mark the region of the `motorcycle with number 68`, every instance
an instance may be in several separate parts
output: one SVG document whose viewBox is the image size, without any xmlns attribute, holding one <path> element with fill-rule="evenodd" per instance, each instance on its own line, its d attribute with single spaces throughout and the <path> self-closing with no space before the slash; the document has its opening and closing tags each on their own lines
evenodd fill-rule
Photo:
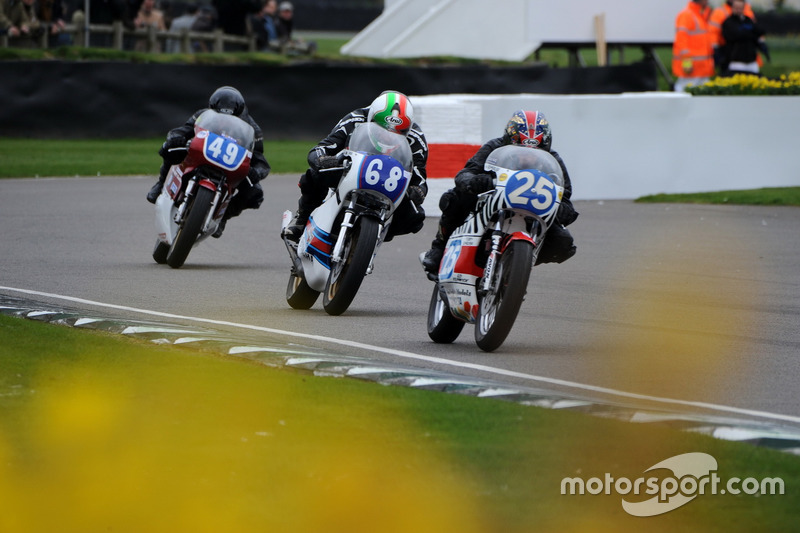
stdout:
<svg viewBox="0 0 800 533">
<path fill-rule="evenodd" d="M 237 187 L 248 175 L 255 136 L 252 126 L 240 118 L 232 115 L 222 114 L 210 109 L 205 111 L 196 119 L 194 136 L 185 147 L 175 148 L 169 151 L 185 155 L 182 162 L 171 167 L 155 205 L 157 241 L 152 255 L 156 262 L 178 268 L 183 265 L 192 248 L 217 230 L 231 199 L 237 193 Z"/>
<path fill-rule="evenodd" d="M 483 168 L 495 177 L 495 189 L 479 195 L 476 206 L 463 225 L 456 229 L 448 239 L 438 275 L 429 275 L 436 283 L 430 302 L 427 323 L 429 337 L 436 343 L 450 343 L 456 340 L 465 324 L 475 324 L 474 340 L 482 350 L 489 352 L 498 348 L 505 340 L 513 326 L 525 295 L 532 267 L 544 241 L 546 231 L 555 220 L 564 190 L 563 172 L 556 159 L 545 150 L 515 145 L 509 145 L 495 149 L 488 158 Z"/>
<path fill-rule="evenodd" d="M 411 176 L 412 154 L 406 136 L 385 129 L 373 122 L 358 124 L 352 134 L 348 146 L 337 157 L 341 163 L 340 167 L 320 171 L 339 171 L 341 177 L 336 187 L 332 187 L 323 203 L 312 212 L 298 243 L 283 237 L 293 264 L 286 294 L 287 302 L 294 309 L 310 309 L 322 292 L 324 310 L 331 315 L 339 315 L 346 311 L 355 297 L 365 276 L 372 273 L 377 252 L 389 229 L 393 213 L 405 197 Z M 292 217 L 291 210 L 283 213 L 283 228 L 287 227 Z"/>
</svg>

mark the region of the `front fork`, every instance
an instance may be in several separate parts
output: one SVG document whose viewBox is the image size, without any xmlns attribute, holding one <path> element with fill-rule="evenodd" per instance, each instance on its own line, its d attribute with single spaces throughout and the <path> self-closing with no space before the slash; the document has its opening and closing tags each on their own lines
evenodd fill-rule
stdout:
<svg viewBox="0 0 800 533">
<path fill-rule="evenodd" d="M 492 246 L 485 266 L 480 289 L 485 293 L 489 291 L 492 287 L 494 270 L 496 267 L 497 260 L 500 254 L 500 247 L 503 235 L 502 228 L 502 220 L 498 220 L 491 236 Z"/>
<path fill-rule="evenodd" d="M 344 244 L 349 237 L 349 235 L 355 223 L 356 218 L 355 209 L 355 198 L 351 198 L 345 210 L 339 233 L 331 255 L 331 262 L 336 264 L 341 263 L 344 259 L 343 254 Z M 368 267 L 364 275 L 370 275 L 374 269 L 374 261 L 377 254 L 377 250 L 384 237 L 384 231 L 385 225 L 381 222 L 378 229 L 378 241 Z M 381 210 L 380 220 L 383 221 L 385 216 L 385 210 Z"/>
</svg>

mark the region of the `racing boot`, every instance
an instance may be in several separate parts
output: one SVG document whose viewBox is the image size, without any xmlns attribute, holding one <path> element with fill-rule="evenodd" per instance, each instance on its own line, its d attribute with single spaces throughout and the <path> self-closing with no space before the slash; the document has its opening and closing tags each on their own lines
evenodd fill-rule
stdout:
<svg viewBox="0 0 800 533">
<path fill-rule="evenodd" d="M 444 232 L 442 226 L 439 226 L 435 237 L 431 244 L 431 248 L 426 252 L 420 256 L 420 260 L 425 271 L 429 274 L 437 275 L 441 261 L 443 257 L 447 237 Z"/>
<path fill-rule="evenodd" d="M 152 204 L 155 204 L 157 199 L 160 194 L 164 184 L 169 167 L 164 164 L 162 164 L 159 174 L 158 180 L 152 187 L 146 196 L 147 201 Z"/>
<path fill-rule="evenodd" d="M 295 243 L 298 243 L 308 221 L 310 213 L 309 213 L 302 209 L 298 209 L 294 217 L 287 227 L 282 230 L 281 234 L 282 238 L 285 238 Z"/>
</svg>

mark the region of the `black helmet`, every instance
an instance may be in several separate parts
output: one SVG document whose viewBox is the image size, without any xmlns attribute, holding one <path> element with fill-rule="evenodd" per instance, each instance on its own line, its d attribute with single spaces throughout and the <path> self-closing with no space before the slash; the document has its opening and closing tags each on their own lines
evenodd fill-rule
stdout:
<svg viewBox="0 0 800 533">
<path fill-rule="evenodd" d="M 229 86 L 224 86 L 215 90 L 209 100 L 209 108 L 224 114 L 230 114 L 236 116 L 240 116 L 243 112 L 245 108 L 245 102 L 241 93 L 233 87 Z"/>
</svg>

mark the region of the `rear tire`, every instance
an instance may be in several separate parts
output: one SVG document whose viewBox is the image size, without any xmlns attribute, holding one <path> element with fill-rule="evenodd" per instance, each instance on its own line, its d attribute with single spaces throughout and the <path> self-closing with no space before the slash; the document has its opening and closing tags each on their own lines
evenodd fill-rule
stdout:
<svg viewBox="0 0 800 533">
<path fill-rule="evenodd" d="M 294 309 L 306 310 L 311 308 L 316 301 L 320 293 L 309 287 L 305 278 L 292 273 L 286 291 L 286 299 L 290 306 Z"/>
<path fill-rule="evenodd" d="M 153 251 L 152 256 L 156 263 L 161 264 L 166 264 L 167 260 L 167 255 L 170 249 L 169 245 L 159 240 L 157 240 Z"/>
<path fill-rule="evenodd" d="M 454 317 L 450 311 L 448 303 L 442 299 L 438 284 L 435 284 L 429 307 L 427 322 L 427 328 L 429 337 L 436 343 L 453 343 L 458 337 L 466 323 Z"/>
<path fill-rule="evenodd" d="M 353 301 L 363 280 L 374 253 L 378 235 L 378 222 L 372 218 L 360 217 L 351 231 L 350 238 L 344 243 L 343 260 L 340 264 L 332 263 L 331 269 L 324 293 L 323 304 L 325 310 L 328 314 L 336 316 L 345 312 Z"/>
<path fill-rule="evenodd" d="M 179 228 L 166 259 L 167 264 L 173 268 L 180 268 L 184 263 L 201 232 L 205 220 L 214 198 L 215 192 L 203 187 L 198 187 L 194 198 L 191 205 L 187 206 L 188 212 L 185 217 L 182 224 Z"/>
<path fill-rule="evenodd" d="M 526 241 L 514 241 L 506 249 L 495 268 L 492 283 L 492 289 L 481 299 L 475 329 L 475 339 L 478 346 L 484 351 L 491 352 L 497 348 L 503 343 L 513 326 L 525 295 L 532 266 L 532 255 L 533 247 L 531 243 Z"/>
</svg>

